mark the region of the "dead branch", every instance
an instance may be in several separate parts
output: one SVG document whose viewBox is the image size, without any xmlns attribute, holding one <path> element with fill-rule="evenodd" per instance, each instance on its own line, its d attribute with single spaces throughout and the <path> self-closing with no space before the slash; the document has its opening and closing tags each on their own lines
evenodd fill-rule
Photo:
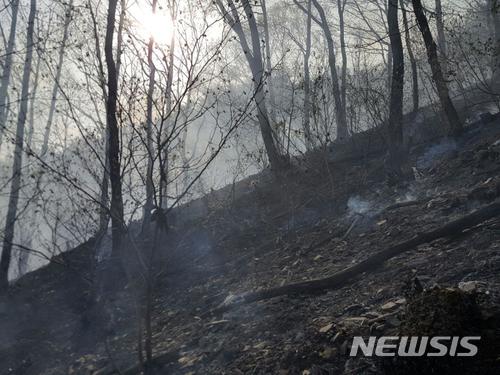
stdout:
<svg viewBox="0 0 500 375">
<path fill-rule="evenodd" d="M 363 215 L 357 215 L 348 229 L 344 235 L 343 234 L 342 240 L 345 240 L 349 235 L 354 228 L 355 226 L 362 216 Z"/>
<path fill-rule="evenodd" d="M 500 202 L 495 202 L 471 213 L 459 219 L 450 222 L 436 229 L 416 235 L 409 240 L 395 245 L 383 250 L 368 258 L 354 265 L 325 278 L 289 284 L 274 288 L 245 293 L 232 300 L 230 304 L 224 304 L 204 315 L 223 313 L 239 305 L 260 301 L 280 296 L 298 294 L 312 294 L 338 288 L 346 284 L 354 278 L 365 272 L 372 272 L 386 261 L 392 258 L 423 244 L 428 243 L 440 238 L 458 234 L 465 230 L 475 226 L 500 214 Z"/>
</svg>

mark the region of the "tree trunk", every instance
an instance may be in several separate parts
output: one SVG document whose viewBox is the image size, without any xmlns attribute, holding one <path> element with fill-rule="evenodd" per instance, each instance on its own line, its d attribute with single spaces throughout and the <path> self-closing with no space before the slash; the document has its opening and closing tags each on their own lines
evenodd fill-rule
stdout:
<svg viewBox="0 0 500 375">
<path fill-rule="evenodd" d="M 17 214 L 17 207 L 21 186 L 24 133 L 28 109 L 30 82 L 31 71 L 33 52 L 33 41 L 34 27 L 36 12 L 36 0 L 31 0 L 28 22 L 26 45 L 26 53 L 23 72 L 21 98 L 18 116 L 15 143 L 14 157 L 13 161 L 11 185 L 8 208 L 5 225 L 2 251 L 2 255 L 0 261 L 0 294 L 5 293 L 8 288 L 8 277 L 14 236 L 14 232 Z"/>
<path fill-rule="evenodd" d="M 258 28 L 252 8 L 248 0 L 242 0 L 242 4 L 250 27 L 253 56 L 250 66 L 253 74 L 255 91 L 255 98 L 257 105 L 259 123 L 265 146 L 272 168 L 278 171 L 283 169 L 283 160 L 276 146 L 271 123 L 265 100 L 265 81 L 263 61 L 260 44 L 260 38 Z"/>
<path fill-rule="evenodd" d="M 98 230 L 100 234 L 105 234 L 107 230 L 109 222 L 109 212 L 108 208 L 109 202 L 109 169 L 110 165 L 109 160 L 109 138 L 107 135 L 107 130 L 106 128 L 104 133 L 105 137 L 105 164 L 101 181 L 99 203 L 100 201 L 99 218 L 99 228 Z"/>
<path fill-rule="evenodd" d="M 8 108 L 9 106 L 7 102 L 9 85 L 10 83 L 15 45 L 15 41 L 17 24 L 17 20 L 19 8 L 19 0 L 12 0 L 11 4 L 12 16 L 10 27 L 9 36 L 5 52 L 5 57 L 4 66 L 0 88 L 0 147 L 2 143 L 3 134 L 5 129 L 8 116 Z"/>
<path fill-rule="evenodd" d="M 346 101 L 347 81 L 347 55 L 345 37 L 345 30 L 344 13 L 346 2 L 348 0 L 337 0 L 337 4 L 339 20 L 340 43 L 342 60 L 341 77 L 341 100 L 344 113 L 346 117 L 347 105 Z M 347 126 L 347 118 L 346 120 L 346 128 Z"/>
<path fill-rule="evenodd" d="M 65 21 L 64 25 L 63 38 L 60 46 L 57 65 L 56 68 L 56 73 L 54 77 L 54 82 L 51 95 L 51 102 L 42 145 L 40 155 L 43 159 L 48 151 L 48 144 L 50 136 L 51 129 L 53 122 L 56 106 L 57 94 L 59 90 L 60 83 L 60 79 L 62 72 L 62 68 L 64 60 L 64 56 L 69 32 L 69 26 L 71 22 L 72 13 L 73 9 L 73 0 L 71 0 L 68 5 L 67 11 L 65 13 Z"/>
<path fill-rule="evenodd" d="M 111 204 L 110 209 L 112 224 L 112 254 L 113 262 L 117 262 L 121 256 L 122 250 L 122 243 L 125 230 L 124 223 L 121 170 L 120 155 L 120 140 L 117 116 L 118 78 L 118 73 L 113 54 L 113 45 L 114 29 L 116 16 L 117 0 L 109 0 L 105 40 L 105 57 L 107 69 L 108 94 L 106 102 L 106 109 L 109 146 L 108 154 L 110 166 L 111 198 Z"/>
<path fill-rule="evenodd" d="M 463 126 L 455 107 L 450 97 L 448 86 L 443 74 L 439 61 L 437 50 L 437 46 L 432 35 L 427 18 L 424 13 L 424 12 L 421 0 L 412 0 L 414 11 L 420 31 L 421 31 L 427 52 L 428 59 L 432 72 L 433 81 L 435 82 L 441 104 L 446 115 L 448 123 L 447 135 L 458 136 L 463 132 Z"/>
<path fill-rule="evenodd" d="M 306 149 L 310 150 L 314 147 L 314 143 L 311 132 L 310 123 L 311 102 L 310 93 L 310 74 L 309 63 L 311 52 L 311 39 L 312 4 L 312 0 L 309 0 L 307 5 L 306 40 L 305 50 L 304 57 L 304 113 L 303 124 L 305 141 Z"/>
<path fill-rule="evenodd" d="M 156 68 L 153 61 L 154 36 L 150 34 L 147 51 L 147 59 L 149 70 L 149 83 L 146 101 L 146 143 L 147 159 L 146 182 L 146 199 L 144 207 L 142 229 L 143 232 L 148 230 L 151 218 L 151 212 L 153 208 L 154 191 L 153 184 L 153 160 L 154 156 L 153 137 L 153 100 L 155 81 Z M 152 0 L 152 14 L 156 14 L 157 0 Z"/>
<path fill-rule="evenodd" d="M 315 7 L 317 9 L 321 19 L 323 31 L 326 39 L 328 50 L 328 57 L 332 81 L 333 94 L 334 98 L 337 123 L 337 140 L 345 140 L 348 136 L 348 132 L 346 112 L 341 96 L 341 90 L 339 87 L 339 79 L 337 71 L 335 49 L 332 34 L 328 24 L 328 19 L 324 10 L 317 0 L 312 0 Z"/>
<path fill-rule="evenodd" d="M 400 0 L 401 12 L 402 10 L 403 23 L 405 30 L 405 42 L 411 67 L 412 77 L 412 97 L 413 107 L 412 112 L 415 113 L 419 110 L 419 95 L 418 72 L 417 63 L 413 52 L 413 48 L 411 42 L 410 34 L 409 25 L 405 4 L 406 0 Z"/>
<path fill-rule="evenodd" d="M 177 5 L 174 0 L 171 4 L 171 8 L 170 13 L 173 25 L 173 31 L 170 42 L 169 51 L 167 80 L 165 90 L 165 109 L 167 116 L 166 122 L 167 124 L 167 128 L 161 130 L 165 133 L 165 137 L 168 137 L 168 123 L 172 117 L 173 99 L 174 64 L 175 51 L 176 47 L 176 27 L 175 27 L 177 16 Z M 160 159 L 161 176 L 160 183 L 160 198 L 159 205 L 165 212 L 168 208 L 168 196 L 169 156 L 169 145 L 167 142 L 160 151 L 162 155 Z"/>
<path fill-rule="evenodd" d="M 248 0 L 242 0 L 242 5 L 247 19 L 251 37 L 252 48 L 251 49 L 244 32 L 240 18 L 234 0 L 228 0 L 227 2 L 229 9 L 228 11 L 221 0 L 215 0 L 215 4 L 226 21 L 237 35 L 241 46 L 251 70 L 254 87 L 254 98 L 257 108 L 257 116 L 266 152 L 272 169 L 278 173 L 286 167 L 286 162 L 280 153 L 276 145 L 271 123 L 265 100 L 264 86 L 265 82 L 264 71 L 264 66 L 260 43 L 260 37 L 253 11 L 251 6 Z"/>
<path fill-rule="evenodd" d="M 388 45 L 387 56 L 387 73 L 386 88 L 388 93 L 390 93 L 392 85 L 393 64 L 393 54 L 392 49 L 390 45 Z"/>
<path fill-rule="evenodd" d="M 266 84 L 268 89 L 269 97 L 269 101 L 271 108 L 269 114 L 272 124 L 276 124 L 275 107 L 276 109 L 276 100 L 272 78 L 272 72 L 271 45 L 269 29 L 267 8 L 265 0 L 261 0 L 261 4 L 263 19 L 263 26 L 265 42 L 265 56 L 266 78 Z"/>
<path fill-rule="evenodd" d="M 500 94 L 500 0 L 490 0 L 491 13 L 491 17 L 493 22 L 494 30 L 493 52 L 492 65 L 492 74 L 491 85 L 492 89 L 495 94 Z"/>
<path fill-rule="evenodd" d="M 444 26 L 443 13 L 442 8 L 442 4 L 441 0 L 435 0 L 436 27 L 437 29 L 437 43 L 440 57 L 440 61 L 445 78 L 446 78 L 448 74 L 447 63 L 446 59 L 447 53 L 447 47 Z"/>
<path fill-rule="evenodd" d="M 404 160 L 403 155 L 404 150 L 402 125 L 403 119 L 403 100 L 404 78 L 404 57 L 401 36 L 399 28 L 398 9 L 398 0 L 389 0 L 387 15 L 390 41 L 393 61 L 392 66 L 393 70 L 392 73 L 390 97 L 389 130 L 389 161 L 388 166 L 390 169 L 390 173 L 400 175 L 401 171 L 400 166 Z"/>
</svg>

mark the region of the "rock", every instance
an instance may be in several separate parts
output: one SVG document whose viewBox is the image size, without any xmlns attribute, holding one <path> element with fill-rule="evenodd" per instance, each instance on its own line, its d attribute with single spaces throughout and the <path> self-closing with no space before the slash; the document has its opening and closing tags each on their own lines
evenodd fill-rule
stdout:
<svg viewBox="0 0 500 375">
<path fill-rule="evenodd" d="M 458 284 L 458 288 L 463 291 L 467 293 L 471 293 L 477 291 L 479 287 L 484 285 L 484 283 L 477 281 L 469 281 L 465 282 L 461 282 Z"/>
<path fill-rule="evenodd" d="M 406 303 L 406 298 L 399 298 L 399 299 L 395 301 L 393 301 L 397 304 L 401 305 Z"/>
<path fill-rule="evenodd" d="M 178 359 L 178 363 L 183 367 L 189 367 L 194 365 L 199 359 L 198 357 L 194 356 L 190 356 L 186 355 L 188 356 L 184 356 Z"/>
<path fill-rule="evenodd" d="M 326 333 L 330 331 L 333 327 L 333 323 L 329 323 L 331 324 L 328 324 L 320 328 L 319 331 L 321 333 Z"/>
<path fill-rule="evenodd" d="M 390 311 L 395 309 L 400 306 L 398 304 L 394 302 L 390 301 L 381 306 L 381 309 L 385 311 Z"/>
</svg>

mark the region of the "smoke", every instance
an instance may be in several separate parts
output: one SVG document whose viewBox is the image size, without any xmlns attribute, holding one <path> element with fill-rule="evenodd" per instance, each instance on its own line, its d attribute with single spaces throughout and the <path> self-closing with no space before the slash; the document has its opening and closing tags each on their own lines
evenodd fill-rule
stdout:
<svg viewBox="0 0 500 375">
<path fill-rule="evenodd" d="M 454 140 L 445 139 L 439 143 L 428 148 L 423 155 L 418 158 L 417 163 L 417 169 L 425 169 L 429 168 L 434 164 L 435 160 L 441 158 L 454 152 L 457 148 L 457 144 Z"/>
<path fill-rule="evenodd" d="M 363 215 L 367 214 L 372 208 L 372 204 L 358 196 L 352 196 L 354 197 L 350 197 L 347 203 L 347 206 L 349 213 L 350 216 L 355 215 L 353 214 Z"/>
</svg>

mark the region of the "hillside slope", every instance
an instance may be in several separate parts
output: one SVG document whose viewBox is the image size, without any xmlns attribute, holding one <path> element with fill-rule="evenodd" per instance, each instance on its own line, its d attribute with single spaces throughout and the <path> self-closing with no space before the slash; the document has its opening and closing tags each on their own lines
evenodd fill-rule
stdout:
<svg viewBox="0 0 500 375">
<path fill-rule="evenodd" d="M 161 374 L 317 374 L 380 373 L 380 366 L 373 362 L 354 361 L 346 355 L 348 339 L 355 334 L 389 333 L 399 329 L 408 305 L 407 283 L 417 278 L 424 287 L 458 287 L 486 296 L 483 308 L 496 320 L 500 296 L 500 221 L 495 217 L 456 236 L 444 238 L 422 245 L 388 261 L 384 266 L 354 278 L 347 286 L 318 294 L 285 296 L 235 307 L 222 314 L 209 314 L 211 310 L 245 292 L 328 276 L 394 244 L 402 242 L 419 233 L 431 230 L 496 200 L 500 195 L 500 124 L 498 120 L 487 125 L 474 125 L 460 141 L 444 140 L 415 148 L 410 156 L 416 180 L 394 187 L 384 183 L 383 157 L 373 157 L 362 161 L 315 161 L 316 169 L 306 166 L 278 184 L 265 175 L 254 178 L 244 194 L 223 202 L 212 201 L 204 216 L 175 227 L 165 241 L 160 262 L 163 268 L 154 299 L 153 336 L 154 353 L 161 358 Z M 89 310 L 87 295 L 93 270 L 90 266 L 94 244 L 90 242 L 54 260 L 50 265 L 19 280 L 0 309 L 0 374 L 99 374 L 124 373 L 137 362 L 135 305 L 127 287 L 115 295 L 117 308 L 112 314 L 112 326 L 102 324 L 82 312 Z M 485 373 L 499 364 L 488 358 L 480 372 Z"/>
</svg>

